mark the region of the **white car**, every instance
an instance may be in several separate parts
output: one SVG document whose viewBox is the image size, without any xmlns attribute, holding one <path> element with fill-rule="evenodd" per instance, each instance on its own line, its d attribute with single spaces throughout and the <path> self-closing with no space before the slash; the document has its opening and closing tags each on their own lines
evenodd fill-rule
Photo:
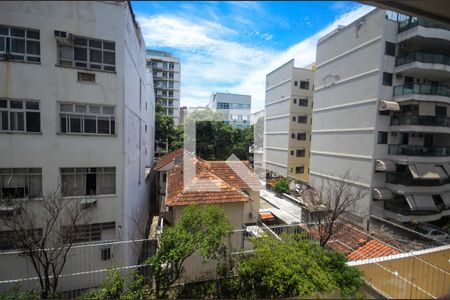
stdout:
<svg viewBox="0 0 450 300">
<path fill-rule="evenodd" d="M 441 242 L 450 242 L 450 235 L 443 231 L 435 228 L 431 226 L 427 226 L 426 225 L 415 229 L 418 231 L 422 234 L 428 237 Z"/>
</svg>

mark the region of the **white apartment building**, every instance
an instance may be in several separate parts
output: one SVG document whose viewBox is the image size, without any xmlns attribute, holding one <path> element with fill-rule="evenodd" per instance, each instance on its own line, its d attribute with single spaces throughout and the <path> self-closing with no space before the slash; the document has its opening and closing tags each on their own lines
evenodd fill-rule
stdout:
<svg viewBox="0 0 450 300">
<path fill-rule="evenodd" d="M 88 200 L 95 206 L 91 224 L 82 243 L 99 243 L 106 240 L 119 241 L 142 237 L 140 233 L 146 228 L 149 211 L 150 183 L 147 177 L 154 158 L 154 102 L 152 74 L 145 69 L 145 44 L 129 2 L 119 1 L 105 1 L 11 2 L 0 2 L 0 161 L 0 197 L 4 198 L 12 195 L 26 201 L 38 213 L 41 197 L 60 188 L 64 197 L 79 201 Z M 97 246 L 71 254 L 62 274 L 68 274 L 136 264 L 139 254 L 130 247 L 111 246 L 105 251 Z M 0 280 L 35 277 L 32 266 L 25 257 L 0 255 Z M 69 276 L 60 279 L 62 290 L 80 289 L 99 285 L 107 275 L 104 271 L 93 276 Z M 35 287 L 36 281 L 23 281 L 24 287 Z"/>
<path fill-rule="evenodd" d="M 256 123 L 260 117 L 265 117 L 265 109 L 262 109 L 250 114 L 250 125 L 252 125 L 256 124 Z"/>
<path fill-rule="evenodd" d="M 311 130 L 311 124 L 312 120 L 311 115 L 313 104 L 314 74 L 314 70 L 294 67 L 294 61 L 293 59 L 266 75 L 265 114 L 264 161 L 266 170 L 270 171 L 278 175 L 305 182 L 309 181 L 309 165 Z"/>
<path fill-rule="evenodd" d="M 355 213 L 357 222 L 366 223 L 371 216 L 403 222 L 417 221 L 422 222 L 437 220 L 450 214 L 450 123 L 448 118 L 450 99 L 450 28 L 421 19 L 403 16 L 380 9 L 376 9 L 345 27 L 341 27 L 318 41 L 317 47 L 311 153 L 311 182 L 319 188 L 323 179 L 339 180 L 348 170 L 354 181 L 353 187 L 365 191 L 365 197 L 358 203 Z"/>
<path fill-rule="evenodd" d="M 210 97 L 207 107 L 222 114 L 225 122 L 236 128 L 245 128 L 250 126 L 251 100 L 251 96 L 247 95 L 234 94 L 228 93 L 213 93 Z"/>
<path fill-rule="evenodd" d="M 152 68 L 156 101 L 162 105 L 164 110 L 164 114 L 172 117 L 174 121 L 174 126 L 178 126 L 180 123 L 180 88 L 181 78 L 180 59 L 173 56 L 171 53 L 157 50 L 147 50 L 147 54 L 146 58 L 147 62 L 147 66 Z"/>
</svg>

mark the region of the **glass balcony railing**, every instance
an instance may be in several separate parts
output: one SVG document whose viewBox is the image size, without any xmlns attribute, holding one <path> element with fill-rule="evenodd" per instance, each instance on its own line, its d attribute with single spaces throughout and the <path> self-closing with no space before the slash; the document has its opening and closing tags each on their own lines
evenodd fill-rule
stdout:
<svg viewBox="0 0 450 300">
<path fill-rule="evenodd" d="M 450 183 L 450 179 L 440 180 L 417 180 L 413 179 L 411 175 L 402 173 L 388 173 L 386 178 L 386 182 L 392 184 L 410 186 L 441 186 Z"/>
<path fill-rule="evenodd" d="M 395 126 L 402 125 L 412 125 L 429 126 L 433 126 L 450 127 L 450 118 L 446 117 L 438 116 L 427 116 L 409 115 L 405 115 L 397 116 L 395 115 L 391 117 L 391 125 Z"/>
<path fill-rule="evenodd" d="M 421 26 L 431 28 L 435 28 L 447 30 L 450 30 L 450 26 L 425 19 L 415 17 L 411 17 L 399 23 L 398 33 L 405 31 L 409 29 L 417 26 Z"/>
<path fill-rule="evenodd" d="M 400 145 L 390 144 L 389 147 L 388 153 L 394 155 L 416 156 L 420 156 L 439 157 L 450 156 L 450 147 L 427 147 L 419 145 Z"/>
<path fill-rule="evenodd" d="M 450 86 L 439 85 L 431 84 L 404 84 L 406 85 L 402 85 L 396 86 L 394 88 L 394 96 L 404 95 L 411 94 L 436 95 L 441 96 L 450 97 Z"/>
<path fill-rule="evenodd" d="M 421 52 L 414 52 L 408 54 L 404 56 L 397 57 L 396 60 L 396 66 L 398 66 L 406 64 L 413 62 L 419 62 L 437 64 L 450 65 L 450 56 L 449 56 L 442 54 L 427 53 Z"/>
</svg>

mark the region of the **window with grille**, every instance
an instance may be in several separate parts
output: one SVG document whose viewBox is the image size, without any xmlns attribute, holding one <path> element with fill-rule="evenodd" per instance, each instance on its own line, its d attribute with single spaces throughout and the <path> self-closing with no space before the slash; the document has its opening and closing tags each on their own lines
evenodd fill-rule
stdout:
<svg viewBox="0 0 450 300">
<path fill-rule="evenodd" d="M 102 240 L 102 231 L 110 229 L 115 229 L 115 222 L 107 222 L 103 223 L 95 223 L 75 226 L 74 230 L 70 233 L 73 238 L 75 243 L 87 242 L 98 241 Z"/>
<path fill-rule="evenodd" d="M 42 196 L 42 168 L 0 168 L 0 199 L 34 198 Z"/>
<path fill-rule="evenodd" d="M 28 29 L 6 26 L 0 25 L 0 60 L 10 60 L 32 62 L 40 63 L 40 34 L 39 30 L 33 29 Z"/>
<path fill-rule="evenodd" d="M 303 174 L 304 172 L 304 166 L 298 166 L 295 168 L 295 172 L 298 174 Z"/>
<path fill-rule="evenodd" d="M 67 45 L 58 42 L 58 61 L 59 65 L 95 70 L 112 71 L 116 71 L 115 50 L 115 42 L 77 36 L 73 36 L 73 45 Z"/>
<path fill-rule="evenodd" d="M 0 99 L 0 132 L 4 131 L 7 132 L 41 132 L 40 123 L 40 105 L 39 101 L 26 100 L 6 99 Z"/>
<path fill-rule="evenodd" d="M 308 106 L 308 99 L 299 99 L 299 106 L 306 107 Z"/>
<path fill-rule="evenodd" d="M 63 196 L 75 196 L 92 195 L 111 194 L 115 194 L 116 190 L 116 183 L 115 179 L 116 171 L 116 167 L 96 167 L 92 168 L 61 168 L 61 174 L 62 190 Z"/>
<path fill-rule="evenodd" d="M 303 116 L 298 116 L 298 123 L 305 124 L 307 123 L 307 116 L 305 115 L 301 115 Z"/>
<path fill-rule="evenodd" d="M 297 149 L 296 152 L 296 157 L 305 157 L 305 149 Z"/>
<path fill-rule="evenodd" d="M 309 89 L 309 82 L 307 81 L 300 81 L 300 89 Z"/>
<path fill-rule="evenodd" d="M 75 134 L 82 134 L 111 135 L 115 135 L 115 107 L 102 105 L 88 104 L 60 103 L 60 133 Z"/>
<path fill-rule="evenodd" d="M 297 140 L 306 140 L 306 133 L 304 132 L 300 133 L 297 133 Z"/>
</svg>

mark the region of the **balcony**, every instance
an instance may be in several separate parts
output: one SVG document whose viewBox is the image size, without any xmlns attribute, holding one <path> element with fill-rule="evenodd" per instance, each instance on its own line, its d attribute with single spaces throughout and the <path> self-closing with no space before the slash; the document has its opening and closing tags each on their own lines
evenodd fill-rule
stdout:
<svg viewBox="0 0 450 300">
<path fill-rule="evenodd" d="M 418 145 L 402 145 L 390 144 L 389 147 L 388 153 L 391 155 L 417 156 L 428 157 L 443 157 L 450 156 L 450 147 L 442 146 L 444 147 L 429 147 Z"/>
<path fill-rule="evenodd" d="M 402 128 L 406 130 L 402 130 L 401 128 L 391 129 L 397 131 L 410 131 L 433 132 L 450 133 L 450 118 L 442 116 L 430 116 L 408 115 L 393 115 L 391 118 L 391 126 L 409 126 L 406 128 Z M 415 126 L 428 126 L 428 128 L 413 127 Z M 434 127 L 444 127 L 442 128 L 432 128 Z"/>
<path fill-rule="evenodd" d="M 440 54 L 429 53 L 419 52 L 412 52 L 414 53 L 410 53 L 405 56 L 397 57 L 396 60 L 396 66 L 398 66 L 414 62 L 418 62 L 436 64 L 450 65 L 450 57 L 446 55 Z"/>
<path fill-rule="evenodd" d="M 439 29 L 450 30 L 450 26 L 444 24 L 438 23 L 425 19 L 413 17 L 412 17 L 402 22 L 399 22 L 398 27 L 398 33 L 400 33 L 407 30 L 415 27 L 420 26 L 428 28 L 434 28 Z"/>
<path fill-rule="evenodd" d="M 388 173 L 386 179 L 386 183 L 398 185 L 411 186 L 421 186 L 425 187 L 440 186 L 445 185 L 450 183 L 450 179 L 449 178 L 442 180 L 432 180 L 414 179 L 410 174 L 400 173 Z"/>
<path fill-rule="evenodd" d="M 449 97 L 450 97 L 450 86 L 441 85 L 427 84 L 407 84 L 403 85 L 395 86 L 394 89 L 393 96 L 399 96 L 411 94 L 426 95 Z"/>
</svg>

